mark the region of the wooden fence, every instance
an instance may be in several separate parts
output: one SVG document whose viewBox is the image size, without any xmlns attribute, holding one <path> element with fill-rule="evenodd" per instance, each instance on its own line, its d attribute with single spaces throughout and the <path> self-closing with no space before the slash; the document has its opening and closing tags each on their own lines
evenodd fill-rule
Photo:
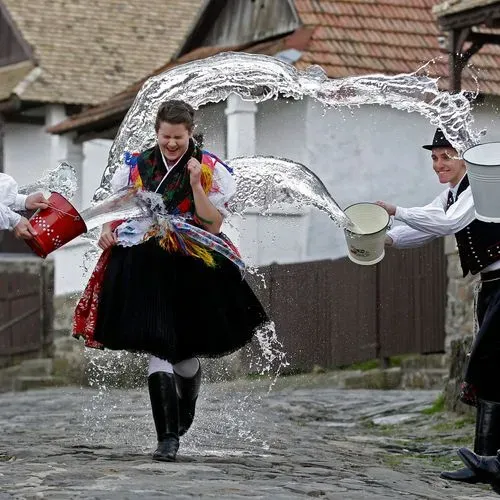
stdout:
<svg viewBox="0 0 500 500">
<path fill-rule="evenodd" d="M 54 269 L 52 261 L 46 261 L 33 257 L 18 255 L 2 255 L 0 261 L 0 368 L 13 364 L 23 359 L 47 356 L 52 350 L 53 336 L 53 297 Z"/>
<path fill-rule="evenodd" d="M 435 353 L 444 351 L 446 294 L 446 258 L 441 240 L 421 248 L 401 251 L 389 250 L 382 262 L 374 266 L 359 266 L 345 258 L 334 261 L 328 260 L 282 265 L 273 264 L 262 269 L 267 287 L 252 279 L 252 285 L 276 325 L 278 336 L 283 343 L 293 370 L 309 370 L 315 365 L 327 367 L 339 367 L 378 358 L 384 358 L 407 353 Z"/>
</svg>

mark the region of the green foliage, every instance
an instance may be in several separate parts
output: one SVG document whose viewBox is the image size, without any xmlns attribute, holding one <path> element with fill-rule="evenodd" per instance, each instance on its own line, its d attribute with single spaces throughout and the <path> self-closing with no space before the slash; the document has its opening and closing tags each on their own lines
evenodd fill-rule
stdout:
<svg viewBox="0 0 500 500">
<path fill-rule="evenodd" d="M 431 407 L 422 410 L 422 413 L 428 415 L 432 415 L 438 413 L 443 412 L 445 408 L 445 402 L 444 395 L 440 394 Z"/>
</svg>

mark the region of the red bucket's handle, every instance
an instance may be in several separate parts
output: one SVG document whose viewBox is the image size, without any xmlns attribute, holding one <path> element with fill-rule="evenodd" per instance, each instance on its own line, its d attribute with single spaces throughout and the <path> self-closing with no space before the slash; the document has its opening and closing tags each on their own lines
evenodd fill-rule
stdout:
<svg viewBox="0 0 500 500">
<path fill-rule="evenodd" d="M 76 216 L 67 212 L 64 211 L 54 206 L 49 204 L 49 207 L 53 210 L 57 211 L 66 215 L 72 218 L 76 221 L 82 220 L 80 216 Z"/>
</svg>

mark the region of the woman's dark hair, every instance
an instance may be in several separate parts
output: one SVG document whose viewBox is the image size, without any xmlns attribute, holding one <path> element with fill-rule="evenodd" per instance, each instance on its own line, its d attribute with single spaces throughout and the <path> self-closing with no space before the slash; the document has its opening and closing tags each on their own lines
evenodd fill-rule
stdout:
<svg viewBox="0 0 500 500">
<path fill-rule="evenodd" d="M 194 126 L 194 110 L 192 106 L 181 100 L 169 100 L 162 103 L 159 107 L 155 123 L 155 131 L 158 132 L 161 122 L 167 122 L 173 124 L 184 124 L 190 133 Z"/>
</svg>

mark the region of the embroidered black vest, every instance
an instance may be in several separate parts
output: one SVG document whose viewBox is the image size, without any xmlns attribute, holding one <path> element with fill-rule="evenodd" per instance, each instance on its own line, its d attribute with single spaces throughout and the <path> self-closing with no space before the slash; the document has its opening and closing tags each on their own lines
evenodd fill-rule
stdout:
<svg viewBox="0 0 500 500">
<path fill-rule="evenodd" d="M 486 267 L 500 259 L 500 223 L 494 223 L 484 222 L 476 219 L 463 229 L 455 234 L 462 269 L 464 278 L 469 272 L 473 275 L 477 274 Z M 469 181 L 466 175 L 461 182 L 457 191 L 457 198 L 469 185 Z"/>
</svg>

